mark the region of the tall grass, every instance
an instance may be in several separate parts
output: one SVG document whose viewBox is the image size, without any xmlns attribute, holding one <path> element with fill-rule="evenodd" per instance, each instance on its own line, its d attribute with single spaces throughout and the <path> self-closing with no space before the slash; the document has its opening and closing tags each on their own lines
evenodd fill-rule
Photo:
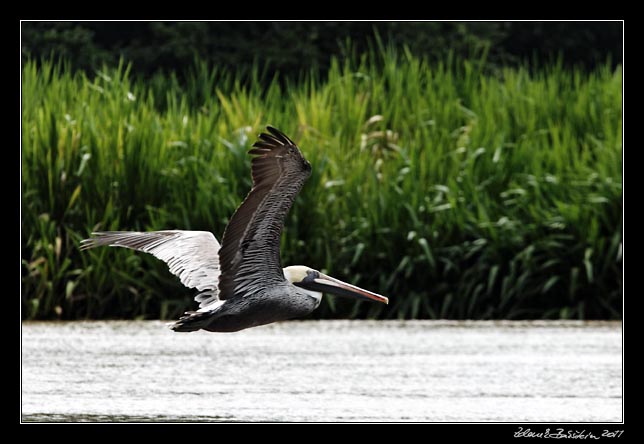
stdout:
<svg viewBox="0 0 644 444">
<path fill-rule="evenodd" d="M 484 61 L 445 60 L 436 64 L 410 54 L 382 50 L 347 60 L 334 60 L 327 79 L 310 71 L 297 84 L 266 79 L 257 67 L 244 76 L 196 63 L 185 82 L 159 75 L 147 81 L 131 79 L 126 64 L 101 70 L 91 77 L 73 72 L 63 64 L 26 62 L 22 80 L 22 174 L 23 318 L 171 318 L 191 307 L 192 292 L 182 287 L 161 262 L 146 255 L 108 248 L 80 253 L 77 243 L 93 230 L 199 229 L 212 231 L 220 238 L 226 223 L 251 186 L 247 150 L 266 124 L 277 126 L 298 142 L 314 171 L 288 217 L 282 244 L 283 264 L 305 264 L 391 297 L 389 306 L 325 298 L 315 317 L 437 318 L 621 318 L 621 228 L 622 74 L 605 66 L 590 73 L 566 69 L 557 64 L 539 70 L 507 69 L 495 75 L 484 74 Z"/>
</svg>

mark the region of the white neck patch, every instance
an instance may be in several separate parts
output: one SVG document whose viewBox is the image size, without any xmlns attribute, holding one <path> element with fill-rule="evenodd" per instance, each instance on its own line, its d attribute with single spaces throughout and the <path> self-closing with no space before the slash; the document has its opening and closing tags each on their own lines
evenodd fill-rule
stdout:
<svg viewBox="0 0 644 444">
<path fill-rule="evenodd" d="M 323 294 L 319 292 L 316 292 L 308 290 L 298 287 L 298 290 L 305 293 L 309 296 L 315 299 L 316 303 L 315 307 L 317 308 L 319 305 L 321 301 Z"/>
</svg>

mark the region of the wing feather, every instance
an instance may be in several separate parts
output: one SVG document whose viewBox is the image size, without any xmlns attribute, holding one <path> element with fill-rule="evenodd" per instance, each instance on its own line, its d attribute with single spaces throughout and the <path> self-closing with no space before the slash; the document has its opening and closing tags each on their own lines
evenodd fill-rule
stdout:
<svg viewBox="0 0 644 444">
<path fill-rule="evenodd" d="M 285 218 L 295 199 L 311 172 L 311 166 L 305 159 L 296 144 L 279 130 L 268 126 L 269 134 L 263 132 L 249 153 L 254 156 L 251 162 L 252 189 L 231 219 L 224 233 L 220 253 L 221 276 L 219 281 L 220 299 L 227 299 L 239 294 L 250 294 L 268 285 L 284 282 L 284 277 L 279 254 L 280 240 Z"/>
<path fill-rule="evenodd" d="M 92 233 L 92 238 L 81 241 L 81 249 L 87 249 L 106 245 L 123 247 L 148 253 L 165 262 L 169 267 L 169 271 L 178 277 L 185 287 L 195 288 L 201 292 L 194 298 L 203 308 L 218 300 L 218 285 L 220 273 L 218 250 L 220 246 L 213 234 L 205 231 L 163 230 L 165 231 L 143 232 L 113 231 Z"/>
</svg>

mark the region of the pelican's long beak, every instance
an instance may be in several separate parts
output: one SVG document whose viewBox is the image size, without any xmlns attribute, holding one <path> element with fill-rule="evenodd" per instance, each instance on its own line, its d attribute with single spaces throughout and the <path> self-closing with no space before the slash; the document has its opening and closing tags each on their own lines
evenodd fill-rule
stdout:
<svg viewBox="0 0 644 444">
<path fill-rule="evenodd" d="M 319 272 L 319 276 L 307 282 L 306 281 L 298 283 L 299 286 L 314 291 L 333 294 L 339 296 L 356 298 L 360 299 L 380 302 L 388 304 L 388 298 L 379 294 L 374 293 L 323 274 Z"/>
</svg>

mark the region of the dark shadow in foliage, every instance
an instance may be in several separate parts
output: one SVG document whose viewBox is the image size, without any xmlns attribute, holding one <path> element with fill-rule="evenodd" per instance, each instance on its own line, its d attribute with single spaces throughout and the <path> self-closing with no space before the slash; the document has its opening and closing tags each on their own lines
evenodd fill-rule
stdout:
<svg viewBox="0 0 644 444">
<path fill-rule="evenodd" d="M 488 60 L 494 67 L 527 61 L 548 62 L 561 55 L 564 64 L 582 66 L 590 69 L 609 58 L 614 65 L 621 63 L 622 41 L 622 22 L 24 22 L 22 26 L 22 52 L 24 57 L 31 56 L 37 59 L 52 56 L 68 60 L 74 69 L 91 71 L 100 67 L 102 63 L 116 64 L 121 56 L 133 63 L 133 74 L 148 76 L 158 71 L 174 71 L 180 78 L 197 57 L 213 66 L 237 69 L 251 66 L 255 60 L 269 69 L 267 79 L 279 71 L 280 77 L 295 78 L 312 67 L 324 74 L 329 67 L 331 56 L 343 54 L 344 43 L 350 38 L 354 50 L 361 52 L 367 49 L 377 34 L 386 43 L 401 48 L 406 45 L 415 55 L 441 59 L 451 50 L 456 57 L 467 58 L 484 50 L 488 52 Z"/>
</svg>

